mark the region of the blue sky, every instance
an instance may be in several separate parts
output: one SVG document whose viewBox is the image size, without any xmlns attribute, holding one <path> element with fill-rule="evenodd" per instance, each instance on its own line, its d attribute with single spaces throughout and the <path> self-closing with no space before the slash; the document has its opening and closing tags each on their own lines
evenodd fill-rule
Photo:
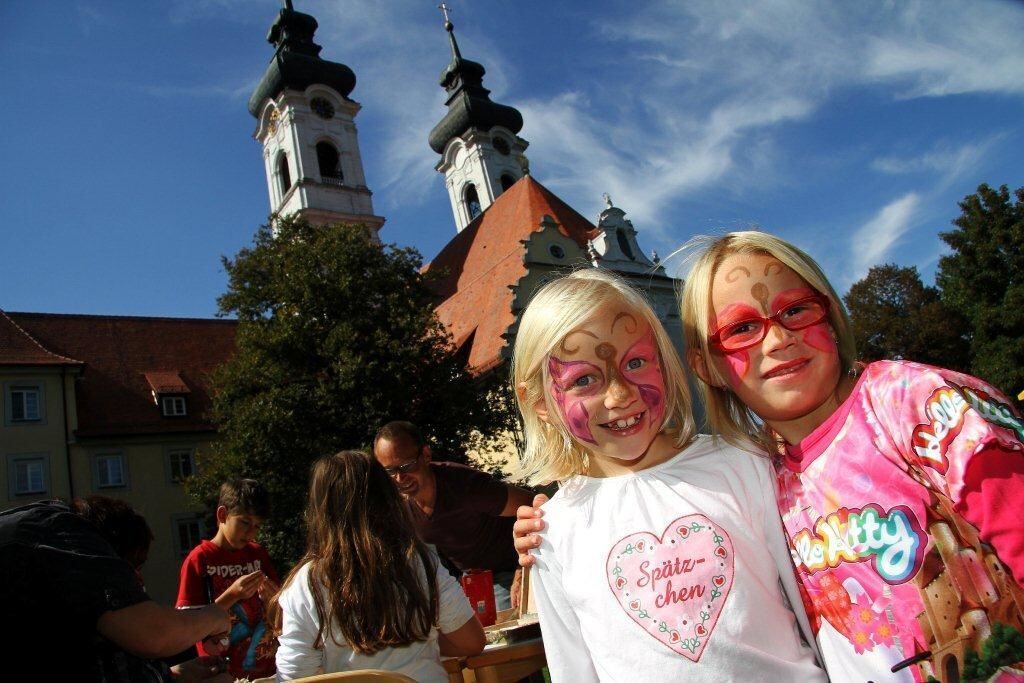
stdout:
<svg viewBox="0 0 1024 683">
<path fill-rule="evenodd" d="M 841 292 L 878 262 L 915 265 L 930 284 L 943 246 L 938 236 L 959 213 L 957 201 L 981 184 L 1024 186 L 1024 3 L 999 0 L 968 2 L 702 2 L 658 3 L 449 1 L 462 53 L 486 66 L 491 97 L 522 111 L 532 175 L 594 221 L 606 191 L 634 222 L 642 247 L 665 255 L 694 234 L 758 226 L 796 242 L 818 258 Z M 0 225 L 0 307 L 4 310 L 210 317 L 227 283 L 219 259 L 247 245 L 269 210 L 262 160 L 245 103 L 273 53 L 264 37 L 281 4 L 270 0 L 169 0 L 157 2 L 51 0 L 0 5 L 4 96 L 0 114 L 5 149 L 0 164 L 4 217 Z M 345 63 L 356 72 L 360 144 L 376 212 L 388 218 L 381 239 L 417 247 L 428 261 L 455 233 L 450 207 L 426 134 L 445 112 L 438 75 L 449 59 L 446 39 L 436 2 L 294 0 L 296 8 L 317 16 L 323 57 Z"/>
</svg>

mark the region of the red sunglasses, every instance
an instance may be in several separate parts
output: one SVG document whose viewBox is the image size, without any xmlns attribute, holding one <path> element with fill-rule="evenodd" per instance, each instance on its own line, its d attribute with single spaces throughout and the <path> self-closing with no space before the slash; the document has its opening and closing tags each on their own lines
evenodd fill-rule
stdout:
<svg viewBox="0 0 1024 683">
<path fill-rule="evenodd" d="M 790 303 L 778 311 L 767 317 L 754 317 L 726 324 L 709 336 L 709 344 L 723 351 L 729 352 L 747 349 L 759 343 L 765 338 L 772 323 L 776 323 L 788 330 L 795 331 L 821 323 L 828 317 L 830 303 L 828 298 L 819 293 Z"/>
</svg>

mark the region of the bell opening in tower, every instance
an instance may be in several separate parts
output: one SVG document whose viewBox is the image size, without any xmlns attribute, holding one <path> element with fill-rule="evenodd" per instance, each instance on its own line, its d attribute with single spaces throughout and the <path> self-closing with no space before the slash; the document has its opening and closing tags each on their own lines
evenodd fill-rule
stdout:
<svg viewBox="0 0 1024 683">
<path fill-rule="evenodd" d="M 340 184 L 344 181 L 340 165 L 340 158 L 337 149 L 330 142 L 319 142 L 316 146 L 316 150 L 320 175 L 323 181 L 332 184 Z"/>
<path fill-rule="evenodd" d="M 464 199 L 468 217 L 470 221 L 474 220 L 481 212 L 481 206 L 475 184 L 469 183 L 464 193 Z"/>
<path fill-rule="evenodd" d="M 278 157 L 277 164 L 277 169 L 280 187 L 280 191 L 282 196 L 291 188 L 291 182 L 287 156 L 283 151 Z"/>
</svg>

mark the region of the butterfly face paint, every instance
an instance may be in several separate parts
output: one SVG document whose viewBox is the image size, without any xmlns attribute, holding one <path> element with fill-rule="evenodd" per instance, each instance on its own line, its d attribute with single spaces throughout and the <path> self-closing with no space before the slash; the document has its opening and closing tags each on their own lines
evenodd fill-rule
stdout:
<svg viewBox="0 0 1024 683">
<path fill-rule="evenodd" d="M 840 375 L 838 349 L 827 320 L 799 330 L 789 330 L 773 322 L 760 342 L 743 350 L 724 352 L 713 348 L 710 359 L 726 379 L 728 387 L 745 404 L 772 426 L 775 421 L 807 420 L 811 423 L 824 420 L 817 412 L 836 392 Z M 814 295 L 815 291 L 797 274 L 772 256 L 761 254 L 734 254 L 724 258 L 712 280 L 712 331 L 743 321 L 771 316 L 803 298 Z"/>
<path fill-rule="evenodd" d="M 590 414 L 587 410 L 585 398 L 592 392 L 587 392 L 584 387 L 571 395 L 568 392 L 579 378 L 589 376 L 598 371 L 596 367 L 583 361 L 565 362 L 553 356 L 549 360 L 549 372 L 551 379 L 551 395 L 559 409 L 571 434 L 582 441 L 592 444 L 596 443 L 589 427 Z"/>
<path fill-rule="evenodd" d="M 569 333 L 548 361 L 548 391 L 551 401 L 557 408 L 568 430 L 594 456 L 630 460 L 641 456 L 660 431 L 665 414 L 665 386 L 653 330 L 641 319 L 629 312 L 610 307 L 600 310 L 591 321 Z"/>
</svg>

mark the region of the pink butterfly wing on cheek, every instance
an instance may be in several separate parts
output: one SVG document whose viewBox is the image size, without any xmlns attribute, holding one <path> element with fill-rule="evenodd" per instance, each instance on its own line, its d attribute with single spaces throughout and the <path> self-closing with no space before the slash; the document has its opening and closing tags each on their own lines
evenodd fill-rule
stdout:
<svg viewBox="0 0 1024 683">
<path fill-rule="evenodd" d="M 743 350 L 724 353 L 723 358 L 725 359 L 729 383 L 734 387 L 742 383 L 748 374 L 750 369 L 750 358 L 747 350 Z"/>
<path fill-rule="evenodd" d="M 632 346 L 623 356 L 623 366 L 635 357 L 643 357 L 649 361 L 639 371 L 628 371 L 624 367 L 619 370 L 629 382 L 637 387 L 642 400 L 648 409 L 651 423 L 659 424 L 664 414 L 665 406 L 665 385 L 656 344 L 654 340 L 653 332 L 649 331 L 647 335 Z"/>
<path fill-rule="evenodd" d="M 725 361 L 729 384 L 733 387 L 739 386 L 750 371 L 750 356 L 747 350 L 727 352 L 719 351 L 712 349 L 713 354 L 719 353 Z M 760 316 L 750 305 L 740 304 L 732 304 L 725 308 L 720 317 L 728 322 L 732 322 Z M 713 330 L 719 327 L 719 317 L 712 316 L 711 326 Z"/>
<path fill-rule="evenodd" d="M 803 341 L 814 349 L 830 354 L 838 353 L 837 345 L 827 321 L 801 331 Z M 778 311 L 798 300 L 818 294 L 815 289 L 804 287 L 783 291 L 773 299 L 773 310 Z"/>
<path fill-rule="evenodd" d="M 592 444 L 596 443 L 590 428 L 590 419 L 589 414 L 584 404 L 585 397 L 574 397 L 568 396 L 563 388 L 568 380 L 581 368 L 593 369 L 591 364 L 582 361 L 572 362 L 564 362 L 552 356 L 549 360 L 549 373 L 551 377 L 549 384 L 549 392 L 561 413 L 571 434 L 581 440 Z"/>
<path fill-rule="evenodd" d="M 802 330 L 804 342 L 813 348 L 828 354 L 835 354 L 838 352 L 837 345 L 832 335 L 829 325 L 824 322 Z"/>
</svg>

